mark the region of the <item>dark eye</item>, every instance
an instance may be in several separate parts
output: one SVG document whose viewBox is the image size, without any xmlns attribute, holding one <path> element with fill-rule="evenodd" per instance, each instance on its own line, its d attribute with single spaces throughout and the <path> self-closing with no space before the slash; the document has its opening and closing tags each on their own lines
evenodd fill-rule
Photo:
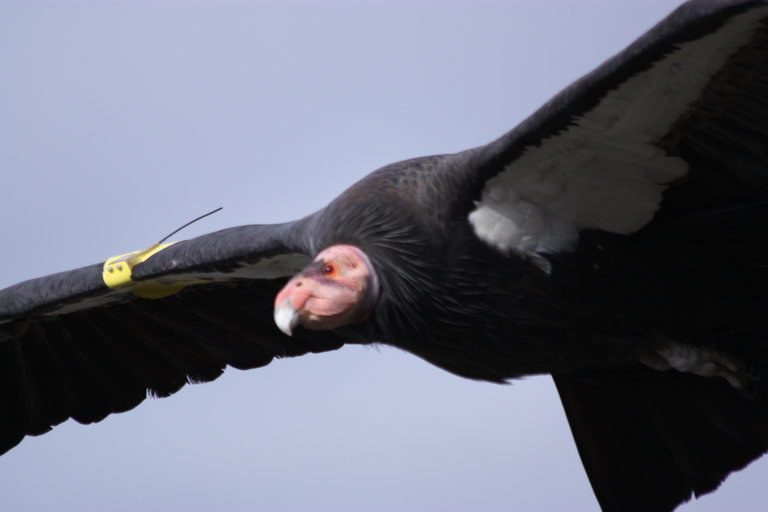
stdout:
<svg viewBox="0 0 768 512">
<path fill-rule="evenodd" d="M 336 271 L 336 269 L 335 265 L 331 264 L 326 264 L 326 265 L 322 267 L 322 271 L 323 275 L 330 276 L 331 276 L 335 275 Z"/>
</svg>

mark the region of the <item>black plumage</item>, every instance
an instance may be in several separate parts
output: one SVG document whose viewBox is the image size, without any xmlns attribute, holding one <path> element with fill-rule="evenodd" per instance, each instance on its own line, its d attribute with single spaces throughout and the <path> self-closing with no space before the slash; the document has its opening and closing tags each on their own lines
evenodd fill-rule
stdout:
<svg viewBox="0 0 768 512">
<path fill-rule="evenodd" d="M 766 117 L 761 114 L 760 24 L 752 43 L 730 58 L 693 104 L 655 144 L 689 163 L 688 173 L 665 190 L 663 208 L 637 233 L 608 233 L 593 229 L 582 229 L 576 248 L 545 255 L 550 269 L 515 253 L 502 254 L 478 238 L 466 218 L 489 178 L 502 172 L 528 148 L 564 134 L 628 78 L 647 71 L 677 45 L 707 35 L 757 3 L 698 2 L 683 9 L 622 54 L 564 92 L 519 127 L 492 144 L 460 154 L 412 160 L 384 168 L 359 183 L 319 213 L 288 225 L 234 228 L 169 247 L 135 268 L 136 282 L 196 276 L 224 283 L 195 284 L 176 294 L 149 303 L 109 291 L 100 281 L 101 265 L 6 289 L 0 304 L 9 371 L 4 376 L 10 410 L 4 428 L 7 447 L 70 416 L 87 423 L 137 404 L 145 390 L 163 396 L 174 392 L 186 382 L 215 379 L 226 364 L 244 368 L 264 365 L 272 358 L 338 348 L 342 339 L 360 343 L 379 341 L 396 345 L 461 376 L 497 381 L 532 373 L 555 373 L 572 424 L 594 417 L 582 412 L 614 398 L 584 393 L 583 381 L 614 389 L 610 369 L 620 367 L 629 382 L 627 393 L 646 378 L 653 382 L 643 392 L 666 395 L 680 385 L 682 395 L 704 399 L 702 415 L 725 427 L 725 443 L 734 436 L 746 447 L 741 454 L 729 447 L 700 462 L 700 445 L 722 447 L 705 434 L 686 448 L 672 418 L 694 414 L 646 397 L 647 416 L 665 418 L 648 439 L 634 438 L 634 449 L 657 456 L 677 479 L 664 477 L 646 484 L 670 491 L 650 496 L 648 506 L 669 510 L 691 492 L 709 492 L 727 473 L 766 451 L 766 437 L 740 424 L 718 423 L 720 415 L 762 422 L 763 401 L 702 377 L 649 370 L 636 360 L 647 350 L 669 339 L 719 349 L 761 368 L 762 298 L 756 283 L 764 279 L 762 229 L 765 160 L 760 142 Z M 301 332 L 286 340 L 263 314 L 285 279 L 230 278 L 234 272 L 287 253 L 313 254 L 335 243 L 353 243 L 368 253 L 382 280 L 382 294 L 369 322 L 326 334 Z M 626 492 L 600 474 L 606 468 L 593 429 L 573 428 L 603 508 L 627 510 Z M 109 299 L 101 308 L 79 308 L 77 300 Z M 720 100 L 735 84 L 743 99 Z M 673 382 L 656 390 L 658 381 Z M 753 114 L 742 122 L 743 109 Z"/>
</svg>

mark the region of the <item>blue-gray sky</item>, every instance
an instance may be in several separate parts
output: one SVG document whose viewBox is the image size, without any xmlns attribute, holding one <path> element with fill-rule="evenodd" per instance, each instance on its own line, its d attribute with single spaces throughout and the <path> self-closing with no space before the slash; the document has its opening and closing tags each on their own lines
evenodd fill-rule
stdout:
<svg viewBox="0 0 768 512">
<path fill-rule="evenodd" d="M 184 231 L 184 238 L 232 225 L 290 220 L 315 211 L 356 180 L 386 163 L 422 155 L 452 152 L 483 144 L 507 131 L 563 87 L 621 49 L 666 14 L 676 2 L 662 1 L 355 1 L 25 1 L 0 1 L 0 232 L 0 285 L 100 261 L 115 254 L 143 248 L 193 217 L 220 205 L 224 211 Z M 137 510 L 234 511 L 425 511 L 591 511 L 597 508 L 550 379 L 541 376 L 502 386 L 460 379 L 394 349 L 349 347 L 337 352 L 278 362 L 250 373 L 230 370 L 215 383 L 188 387 L 172 398 L 151 401 L 90 427 L 68 422 L 43 437 L 28 439 L 0 459 L 0 509 L 11 511 Z M 718 494 L 682 508 L 682 512 L 761 509 L 768 464 L 762 461 L 728 481 Z"/>
</svg>

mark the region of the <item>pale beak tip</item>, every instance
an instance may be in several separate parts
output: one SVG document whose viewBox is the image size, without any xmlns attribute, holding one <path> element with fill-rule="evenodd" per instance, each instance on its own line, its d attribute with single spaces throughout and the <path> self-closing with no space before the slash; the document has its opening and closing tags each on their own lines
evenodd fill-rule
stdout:
<svg viewBox="0 0 768 512">
<path fill-rule="evenodd" d="M 287 298 L 274 308 L 274 319 L 275 323 L 280 330 L 288 336 L 292 336 L 292 332 L 299 323 L 299 315 L 297 310 L 292 305 L 289 298 Z"/>
</svg>

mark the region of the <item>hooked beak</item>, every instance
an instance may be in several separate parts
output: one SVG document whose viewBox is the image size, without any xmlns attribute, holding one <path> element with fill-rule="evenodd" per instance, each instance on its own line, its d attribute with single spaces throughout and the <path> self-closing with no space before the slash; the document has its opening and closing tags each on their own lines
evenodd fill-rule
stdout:
<svg viewBox="0 0 768 512">
<path fill-rule="evenodd" d="M 291 303 L 290 297 L 287 297 L 274 308 L 274 320 L 279 329 L 288 336 L 291 336 L 293 330 L 299 323 L 299 316 L 298 312 Z"/>
</svg>

